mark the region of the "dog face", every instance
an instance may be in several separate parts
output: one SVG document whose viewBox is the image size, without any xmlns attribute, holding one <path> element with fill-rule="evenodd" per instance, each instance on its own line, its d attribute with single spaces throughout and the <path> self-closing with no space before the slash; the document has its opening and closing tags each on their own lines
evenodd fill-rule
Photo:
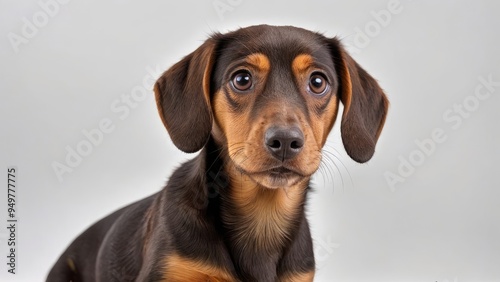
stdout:
<svg viewBox="0 0 500 282">
<path fill-rule="evenodd" d="M 339 101 L 343 102 L 342 139 L 347 152 L 355 161 L 364 162 L 370 159 L 374 152 L 375 144 L 384 122 L 388 104 L 386 97 L 374 79 L 353 61 L 335 38 L 329 39 L 319 34 L 302 29 L 291 27 L 253 26 L 222 35 L 216 34 L 195 51 L 164 73 L 155 86 L 155 91 L 160 115 L 175 145 L 185 152 L 193 152 L 202 148 L 210 136 L 220 145 L 227 150 L 228 160 L 240 172 L 262 186 L 269 188 L 288 187 L 310 177 L 318 169 L 321 159 L 321 150 L 336 119 Z"/>
<path fill-rule="evenodd" d="M 239 30 L 228 37 L 234 37 L 222 48 L 215 64 L 212 79 L 214 87 L 213 96 L 211 100 L 214 117 L 213 135 L 219 142 L 227 146 L 229 158 L 238 170 L 263 186 L 269 188 L 288 187 L 315 172 L 321 160 L 321 149 L 334 122 L 337 111 L 337 94 L 338 82 L 333 62 L 328 49 L 317 42 L 315 34 L 293 29 L 289 30 L 273 29 L 261 33 L 259 29 Z"/>
</svg>

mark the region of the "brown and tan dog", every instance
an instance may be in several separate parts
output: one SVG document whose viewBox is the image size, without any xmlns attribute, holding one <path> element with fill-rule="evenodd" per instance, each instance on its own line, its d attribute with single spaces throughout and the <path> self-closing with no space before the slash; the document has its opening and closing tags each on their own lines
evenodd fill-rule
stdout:
<svg viewBox="0 0 500 282">
<path fill-rule="evenodd" d="M 202 151 L 197 157 L 181 165 L 170 178 L 165 188 L 158 193 L 124 208 L 99 221 L 76 239 L 63 254 L 49 273 L 48 281 L 312 281 L 315 269 L 312 241 L 304 210 L 304 206 L 311 176 L 319 167 L 324 144 L 335 121 L 340 101 L 344 104 L 341 126 L 343 144 L 349 156 L 357 162 L 367 162 L 372 156 L 387 113 L 388 102 L 378 83 L 350 57 L 336 38 L 331 38 L 299 28 L 260 25 L 244 28 L 225 34 L 215 34 L 200 47 L 165 72 L 156 82 L 155 91 L 160 116 L 176 146 L 184 152 Z"/>
</svg>

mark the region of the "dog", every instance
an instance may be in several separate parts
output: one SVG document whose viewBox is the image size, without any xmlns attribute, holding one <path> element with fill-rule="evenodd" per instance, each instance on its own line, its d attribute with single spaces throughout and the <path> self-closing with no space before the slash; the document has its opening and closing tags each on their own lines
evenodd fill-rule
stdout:
<svg viewBox="0 0 500 282">
<path fill-rule="evenodd" d="M 341 133 L 346 152 L 356 162 L 363 163 L 371 159 L 388 111 L 388 99 L 374 78 L 356 63 L 337 39 L 296 27 L 259 25 L 243 28 L 224 34 L 216 33 L 195 50 L 162 74 L 154 88 L 159 115 L 176 147 L 186 153 L 202 152 L 177 168 L 160 192 L 119 210 L 99 221 L 75 239 L 54 265 L 48 276 L 47 281 L 274 281 L 313 281 L 315 266 L 312 240 L 304 209 L 310 180 L 320 164 L 323 147 L 336 119 L 340 101 L 343 105 Z"/>
</svg>

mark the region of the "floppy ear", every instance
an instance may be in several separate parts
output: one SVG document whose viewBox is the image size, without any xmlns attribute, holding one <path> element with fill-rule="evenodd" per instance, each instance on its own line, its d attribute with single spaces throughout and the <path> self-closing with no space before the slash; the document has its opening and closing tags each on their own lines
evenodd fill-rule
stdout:
<svg viewBox="0 0 500 282">
<path fill-rule="evenodd" d="M 212 128 L 212 114 L 210 104 L 210 82 L 211 72 L 214 61 L 215 39 L 208 39 L 204 44 L 163 73 L 156 83 L 154 88 L 157 105 L 160 116 L 174 144 L 181 150 L 187 153 L 195 152 L 199 150 L 204 146 L 208 139 Z"/>
<path fill-rule="evenodd" d="M 383 91 L 374 78 L 367 73 L 364 69 L 355 62 L 342 46 L 338 39 L 334 38 L 329 40 L 329 44 L 335 66 L 339 79 L 339 90 L 340 98 L 344 106 L 344 110 L 341 125 L 341 133 L 344 146 L 349 156 L 354 160 L 358 162 L 363 163 L 371 159 L 374 153 L 376 143 L 383 127 L 385 121 L 389 103 Z"/>
</svg>

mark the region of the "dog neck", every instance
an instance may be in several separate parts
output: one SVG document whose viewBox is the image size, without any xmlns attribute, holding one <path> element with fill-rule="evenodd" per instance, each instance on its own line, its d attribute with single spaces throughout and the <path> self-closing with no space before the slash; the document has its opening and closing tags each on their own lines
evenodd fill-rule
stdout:
<svg viewBox="0 0 500 282">
<path fill-rule="evenodd" d="M 290 242 L 304 217 L 304 204 L 309 183 L 309 179 L 305 179 L 290 187 L 271 189 L 260 186 L 248 176 L 237 170 L 230 160 L 220 157 L 228 155 L 223 149 L 210 142 L 205 151 L 207 158 L 207 181 L 214 181 L 217 185 L 220 208 L 221 222 L 228 239 L 228 246 L 235 263 L 260 264 L 275 268 L 284 251 L 285 246 Z M 252 268 L 252 266 L 238 265 L 244 273 L 246 268 Z M 215 186 L 210 182 L 208 187 Z"/>
<path fill-rule="evenodd" d="M 230 185 L 228 191 L 223 200 L 223 206 L 229 211 L 222 213 L 225 223 L 233 233 L 242 239 L 246 242 L 253 241 L 258 249 L 263 249 L 268 250 L 284 244 L 289 237 L 294 226 L 294 222 L 303 210 L 303 205 L 308 181 L 303 181 L 293 186 L 273 189 L 263 187 L 253 181 L 250 177 L 239 172 L 232 165 L 226 165 L 225 170 L 230 180 Z"/>
</svg>

